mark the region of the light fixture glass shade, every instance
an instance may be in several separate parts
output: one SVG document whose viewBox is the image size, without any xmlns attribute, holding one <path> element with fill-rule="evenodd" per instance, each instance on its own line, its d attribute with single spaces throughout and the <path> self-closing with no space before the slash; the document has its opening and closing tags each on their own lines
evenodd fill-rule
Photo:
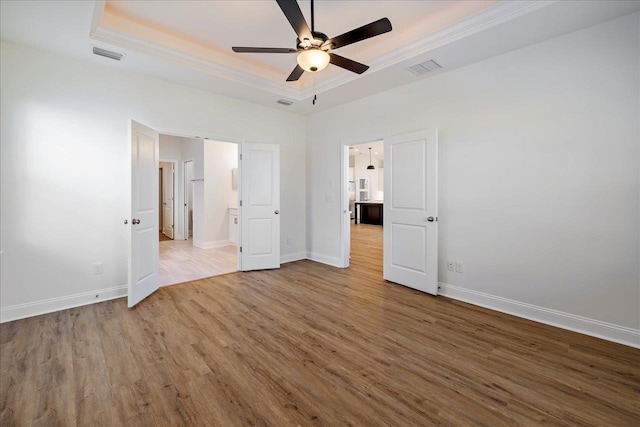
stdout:
<svg viewBox="0 0 640 427">
<path fill-rule="evenodd" d="M 320 71 L 326 68 L 330 61 L 330 57 L 328 53 L 318 48 L 310 48 L 299 53 L 297 57 L 297 61 L 300 67 L 309 72 L 315 72 Z"/>
</svg>

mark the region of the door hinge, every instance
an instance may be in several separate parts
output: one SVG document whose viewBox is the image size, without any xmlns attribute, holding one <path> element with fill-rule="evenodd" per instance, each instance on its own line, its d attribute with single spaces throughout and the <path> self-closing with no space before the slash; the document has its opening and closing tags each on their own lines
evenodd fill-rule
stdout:
<svg viewBox="0 0 640 427">
<path fill-rule="evenodd" d="M 240 246 L 239 250 L 242 254 L 243 250 L 242 246 Z"/>
<path fill-rule="evenodd" d="M 240 160 L 242 160 L 242 154 L 240 154 L 239 157 Z"/>
<path fill-rule="evenodd" d="M 239 202 L 239 206 L 243 206 L 242 201 L 241 199 Z"/>
</svg>

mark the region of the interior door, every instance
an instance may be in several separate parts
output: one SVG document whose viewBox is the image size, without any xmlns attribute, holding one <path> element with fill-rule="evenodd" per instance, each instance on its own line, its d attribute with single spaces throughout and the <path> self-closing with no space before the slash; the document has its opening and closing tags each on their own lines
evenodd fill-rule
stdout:
<svg viewBox="0 0 640 427">
<path fill-rule="evenodd" d="M 162 206 L 163 210 L 163 233 L 168 237 L 172 239 L 174 238 L 174 175 L 174 164 L 172 163 L 166 162 L 161 170 L 163 174 L 162 179 L 163 180 L 162 187 L 162 192 L 163 202 Z"/>
<path fill-rule="evenodd" d="M 241 184 L 240 189 L 241 194 L 240 217 L 241 226 L 240 235 L 241 243 L 240 250 L 241 270 L 245 271 L 263 269 L 280 268 L 280 169 L 279 146 L 274 144 L 261 144 L 241 143 L 240 180 Z"/>
<path fill-rule="evenodd" d="M 128 295 L 128 306 L 132 307 L 159 288 L 159 241 L 158 237 L 159 205 L 158 173 L 159 165 L 159 137 L 158 132 L 132 120 L 130 126 L 131 158 L 131 196 L 130 245 L 128 262 L 129 268 Z"/>
<path fill-rule="evenodd" d="M 387 280 L 435 295 L 438 289 L 437 253 L 438 249 L 437 195 L 438 185 L 438 151 L 437 128 L 420 132 L 390 137 L 384 140 L 385 165 L 384 170 L 385 197 L 384 210 L 384 263 L 383 276 Z"/>
</svg>

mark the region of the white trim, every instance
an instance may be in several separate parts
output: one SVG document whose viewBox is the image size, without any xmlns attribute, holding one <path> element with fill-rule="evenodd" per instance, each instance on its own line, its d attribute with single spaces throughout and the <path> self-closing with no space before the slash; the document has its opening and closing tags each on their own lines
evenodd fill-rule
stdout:
<svg viewBox="0 0 640 427">
<path fill-rule="evenodd" d="M 203 241 L 193 239 L 193 245 L 201 249 L 208 249 L 227 246 L 236 246 L 229 241 L 230 240 L 210 241 Z"/>
<path fill-rule="evenodd" d="M 35 316 L 59 311 L 90 304 L 106 301 L 127 296 L 127 285 L 119 286 L 91 291 L 60 297 L 53 298 L 5 307 L 0 310 L 0 323 L 2 323 Z"/>
<path fill-rule="evenodd" d="M 341 150 L 341 163 L 340 172 L 341 170 L 340 186 L 341 190 L 340 195 L 340 225 L 341 247 L 341 262 L 340 267 L 345 268 L 349 267 L 350 251 L 350 238 L 351 240 L 350 227 L 351 222 L 349 211 L 349 193 L 348 189 L 349 183 L 349 143 L 344 143 L 340 146 Z"/>
<path fill-rule="evenodd" d="M 213 75 L 273 93 L 295 101 L 301 101 L 309 98 L 315 94 L 321 94 L 350 82 L 361 77 L 352 73 L 342 73 L 319 83 L 315 86 L 310 84 L 301 89 L 296 88 L 281 82 L 281 77 L 271 71 L 267 72 L 273 79 L 258 76 L 246 71 L 189 53 L 160 44 L 120 30 L 102 25 L 102 18 L 106 1 L 97 1 L 90 31 L 91 39 L 161 58 Z M 503 1 L 480 12 L 415 41 L 369 61 L 370 68 L 366 76 L 406 60 L 454 42 L 484 30 L 488 29 L 556 3 L 556 1 L 538 0 L 534 1 Z M 216 53 L 208 51 L 215 59 Z"/>
<path fill-rule="evenodd" d="M 178 172 L 179 160 L 175 159 L 166 159 L 160 158 L 158 163 L 169 163 L 173 164 L 173 193 L 172 197 L 173 205 L 173 235 L 172 240 L 184 240 L 178 231 L 176 217 L 177 219 L 177 211 L 178 201 L 176 196 L 179 180 L 178 178 L 179 174 Z M 159 231 L 163 233 L 163 224 L 159 224 Z M 164 212 L 162 212 L 163 221 L 164 219 Z"/>
<path fill-rule="evenodd" d="M 617 325 L 581 316 L 533 305 L 464 288 L 444 283 L 439 283 L 440 295 L 497 311 L 542 323 L 633 347 L 640 348 L 640 330 Z"/>
<path fill-rule="evenodd" d="M 469 36 L 496 26 L 555 3 L 557 1 L 536 0 L 538 1 L 503 1 L 463 20 L 448 26 L 431 34 L 371 60 L 366 63 L 371 67 L 366 74 L 369 75 L 404 61 L 452 43 Z M 342 73 L 332 78 L 319 82 L 316 87 L 308 86 L 300 91 L 301 100 L 307 99 L 315 94 L 319 94 L 336 88 L 357 79 L 359 75 L 351 73 Z"/>
<path fill-rule="evenodd" d="M 104 26 L 100 24 L 91 30 L 90 39 L 149 55 L 176 63 L 209 74 L 226 79 L 240 82 L 257 89 L 265 90 L 271 93 L 300 101 L 300 90 L 292 87 L 288 87 L 279 82 L 255 75 L 227 65 L 200 57 L 187 52 L 165 46 L 156 42 L 152 42 L 137 36 L 123 32 L 120 30 Z M 271 72 L 274 79 L 282 77 Z"/>
<path fill-rule="evenodd" d="M 281 253 L 280 262 L 282 264 L 297 261 L 307 259 L 306 252 L 295 252 L 297 253 L 286 254 L 282 255 Z"/>
<path fill-rule="evenodd" d="M 338 257 L 334 257 L 322 254 L 315 253 L 311 252 L 307 252 L 307 259 L 324 264 L 340 268 L 344 268 L 342 265 L 342 260 Z"/>
</svg>

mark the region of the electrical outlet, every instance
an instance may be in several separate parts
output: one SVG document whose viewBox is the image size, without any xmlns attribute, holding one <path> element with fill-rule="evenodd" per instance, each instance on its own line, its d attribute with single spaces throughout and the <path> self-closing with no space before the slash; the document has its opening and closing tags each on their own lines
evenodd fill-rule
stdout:
<svg viewBox="0 0 640 427">
<path fill-rule="evenodd" d="M 447 267 L 449 271 L 454 271 L 454 265 L 455 265 L 454 261 L 448 261 L 447 263 Z"/>
<path fill-rule="evenodd" d="M 97 275 L 99 274 L 103 274 L 103 264 L 101 263 L 95 263 L 93 266 L 93 273 Z"/>
<path fill-rule="evenodd" d="M 458 262 L 456 262 L 455 268 L 457 273 L 463 273 L 463 264 Z"/>
</svg>

